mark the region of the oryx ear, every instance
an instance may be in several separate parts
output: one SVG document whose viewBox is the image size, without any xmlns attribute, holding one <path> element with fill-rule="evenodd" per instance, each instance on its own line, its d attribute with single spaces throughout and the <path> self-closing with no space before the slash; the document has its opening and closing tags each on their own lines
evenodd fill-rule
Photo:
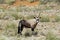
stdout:
<svg viewBox="0 0 60 40">
<path fill-rule="evenodd" d="M 40 18 L 41 18 L 41 17 L 40 16 Z"/>
<path fill-rule="evenodd" d="M 37 18 L 35 16 L 32 18 Z"/>
</svg>

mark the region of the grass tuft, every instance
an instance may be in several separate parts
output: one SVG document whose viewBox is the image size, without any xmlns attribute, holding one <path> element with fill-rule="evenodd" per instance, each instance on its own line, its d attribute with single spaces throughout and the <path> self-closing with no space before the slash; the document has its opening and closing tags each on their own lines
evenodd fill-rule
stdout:
<svg viewBox="0 0 60 40">
<path fill-rule="evenodd" d="M 59 38 L 57 38 L 57 36 L 50 32 L 49 31 L 46 37 L 46 40 L 59 40 Z"/>
<path fill-rule="evenodd" d="M 48 16 L 41 16 L 41 17 L 40 21 L 43 22 L 50 22 L 50 20 Z"/>
<path fill-rule="evenodd" d="M 59 22 L 60 20 L 60 16 L 56 15 L 55 18 L 55 22 Z"/>
<path fill-rule="evenodd" d="M 9 23 L 7 24 L 5 29 L 7 29 L 5 31 L 7 36 L 15 36 L 17 31 L 16 28 L 16 24 L 12 23 Z"/>
</svg>

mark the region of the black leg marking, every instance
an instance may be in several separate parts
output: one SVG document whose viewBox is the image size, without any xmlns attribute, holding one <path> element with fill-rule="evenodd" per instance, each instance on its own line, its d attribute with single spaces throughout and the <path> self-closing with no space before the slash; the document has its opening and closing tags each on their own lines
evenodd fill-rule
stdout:
<svg viewBox="0 0 60 40">
<path fill-rule="evenodd" d="M 20 29 L 20 33 L 22 36 L 22 32 L 24 27 L 22 25 Z"/>
<path fill-rule="evenodd" d="M 34 31 L 34 28 L 30 29 L 33 31 Z"/>
<path fill-rule="evenodd" d="M 18 35 L 20 32 L 20 27 L 18 27 Z"/>
</svg>

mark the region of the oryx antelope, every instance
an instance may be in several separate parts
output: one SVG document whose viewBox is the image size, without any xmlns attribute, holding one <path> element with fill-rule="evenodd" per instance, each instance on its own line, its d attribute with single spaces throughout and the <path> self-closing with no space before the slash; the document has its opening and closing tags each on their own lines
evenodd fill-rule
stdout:
<svg viewBox="0 0 60 40">
<path fill-rule="evenodd" d="M 18 34 L 22 34 L 23 28 L 31 28 L 32 32 L 34 32 L 34 30 L 39 22 L 39 18 L 42 18 L 38 16 L 39 17 L 34 17 L 34 19 L 30 20 L 31 21 L 23 19 L 19 21 L 18 28 Z"/>
</svg>

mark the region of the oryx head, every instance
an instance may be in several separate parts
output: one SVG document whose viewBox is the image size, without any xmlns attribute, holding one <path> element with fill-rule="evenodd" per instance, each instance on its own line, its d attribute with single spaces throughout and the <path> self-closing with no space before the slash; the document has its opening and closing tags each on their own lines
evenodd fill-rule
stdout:
<svg viewBox="0 0 60 40">
<path fill-rule="evenodd" d="M 36 16 L 33 18 L 37 21 L 35 22 L 38 23 L 40 18 L 41 18 L 40 15 L 40 14 Z"/>
</svg>

